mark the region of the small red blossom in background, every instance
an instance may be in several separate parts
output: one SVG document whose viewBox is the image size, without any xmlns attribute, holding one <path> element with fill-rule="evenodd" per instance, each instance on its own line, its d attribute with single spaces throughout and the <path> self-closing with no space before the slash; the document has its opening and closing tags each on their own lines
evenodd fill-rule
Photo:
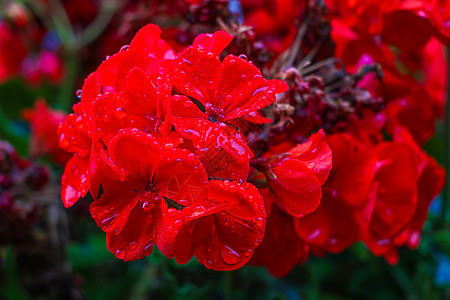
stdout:
<svg viewBox="0 0 450 300">
<path fill-rule="evenodd" d="M 23 118 L 29 122 L 32 131 L 31 138 L 31 143 L 30 147 L 32 152 L 30 154 L 34 157 L 47 155 L 58 164 L 65 165 L 70 158 L 70 154 L 62 150 L 59 146 L 59 138 L 57 132 L 58 124 L 64 120 L 67 114 L 63 111 L 51 109 L 44 99 L 38 99 L 35 104 L 33 109 L 27 109 L 22 112 Z"/>
<path fill-rule="evenodd" d="M 26 50 L 24 45 L 22 41 L 15 38 L 13 31 L 4 23 L 0 23 L 0 81 L 4 81 L 10 77 L 13 76 L 20 70 L 22 62 L 26 55 Z"/>
</svg>

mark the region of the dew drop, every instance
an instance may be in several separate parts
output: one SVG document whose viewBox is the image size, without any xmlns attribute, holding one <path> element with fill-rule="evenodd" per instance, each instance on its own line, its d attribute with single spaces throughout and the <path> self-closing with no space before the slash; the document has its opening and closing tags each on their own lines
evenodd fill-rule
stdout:
<svg viewBox="0 0 450 300">
<path fill-rule="evenodd" d="M 245 252 L 244 255 L 246 257 L 248 257 L 252 255 L 253 251 L 249 250 Z"/>
<path fill-rule="evenodd" d="M 168 217 L 172 218 L 176 216 L 177 212 L 177 210 L 173 207 L 172 207 L 168 209 L 167 213 Z"/>
<path fill-rule="evenodd" d="M 123 51 L 127 51 L 129 49 L 129 45 L 125 45 L 121 47 L 119 51 L 122 52 Z"/>
<path fill-rule="evenodd" d="M 185 199 L 181 199 L 180 201 L 179 199 L 179 204 L 183 206 L 188 206 L 189 204 L 189 200 Z"/>
<path fill-rule="evenodd" d="M 239 254 L 232 249 L 227 246 L 226 246 L 220 250 L 220 253 L 221 257 L 225 263 L 230 265 L 234 265 L 240 262 L 241 258 L 240 258 Z"/>
<path fill-rule="evenodd" d="M 145 212 L 149 212 L 153 209 L 154 205 L 153 203 L 145 202 L 142 204 L 142 208 L 143 208 Z"/>
<path fill-rule="evenodd" d="M 132 250 L 136 249 L 137 245 L 137 242 L 133 242 L 129 243 L 129 246 L 131 250 Z"/>
<path fill-rule="evenodd" d="M 257 218 L 256 222 L 256 226 L 261 228 L 261 226 L 262 228 L 264 224 L 264 220 L 261 218 Z"/>
<path fill-rule="evenodd" d="M 81 99 L 82 95 L 82 90 L 80 89 L 79 88 L 76 92 L 76 97 L 79 99 Z"/>
<path fill-rule="evenodd" d="M 78 175 L 79 173 L 79 168 L 77 166 L 73 166 L 72 168 L 72 172 L 74 175 Z"/>
<path fill-rule="evenodd" d="M 205 214 L 205 208 L 202 206 L 198 206 L 200 207 L 195 208 L 192 214 L 191 215 L 192 217 L 196 217 L 202 215 L 204 212 Z"/>
<path fill-rule="evenodd" d="M 240 58 L 246 61 L 248 60 L 247 56 L 243 54 L 240 54 L 239 57 Z"/>
<path fill-rule="evenodd" d="M 126 254 L 125 251 L 121 250 L 117 250 L 116 249 L 115 256 L 120 259 L 124 259 Z"/>
<path fill-rule="evenodd" d="M 119 119 L 123 119 L 126 115 L 126 113 L 123 109 L 119 107 L 120 108 L 117 108 L 114 112 L 114 116 Z"/>
</svg>

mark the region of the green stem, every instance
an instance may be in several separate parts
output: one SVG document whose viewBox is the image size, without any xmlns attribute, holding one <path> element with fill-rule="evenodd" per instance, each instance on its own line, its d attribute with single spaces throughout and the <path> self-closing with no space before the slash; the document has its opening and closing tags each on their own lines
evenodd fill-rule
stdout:
<svg viewBox="0 0 450 300">
<path fill-rule="evenodd" d="M 227 271 L 225 272 L 224 273 L 224 299 L 227 300 L 231 300 L 232 298 L 232 282 L 233 280 L 232 275 L 233 277 L 233 271 Z"/>
<path fill-rule="evenodd" d="M 98 38 L 100 34 L 104 31 L 109 24 L 112 18 L 115 14 L 122 6 L 124 4 L 119 1 L 102 1 L 101 4 L 101 9 L 99 13 L 97 18 L 81 33 L 80 43 L 80 47 L 86 46 Z"/>
<path fill-rule="evenodd" d="M 444 124 L 443 133 L 444 151 L 443 156 L 443 160 L 444 166 L 446 170 L 446 179 L 444 189 L 442 195 L 442 207 L 440 219 L 442 225 L 446 224 L 447 218 L 447 212 L 450 199 L 450 188 L 449 184 L 450 180 L 450 44 L 447 48 L 447 61 L 449 68 L 447 76 L 447 96 L 445 106 Z"/>
<path fill-rule="evenodd" d="M 71 49 L 67 49 L 67 52 L 65 60 L 66 66 L 66 72 L 64 80 L 59 89 L 60 92 L 58 100 L 58 108 L 62 109 L 66 111 L 69 111 L 73 103 L 75 92 L 75 84 L 79 71 L 79 66 L 78 61 L 76 56 L 76 52 Z"/>
</svg>

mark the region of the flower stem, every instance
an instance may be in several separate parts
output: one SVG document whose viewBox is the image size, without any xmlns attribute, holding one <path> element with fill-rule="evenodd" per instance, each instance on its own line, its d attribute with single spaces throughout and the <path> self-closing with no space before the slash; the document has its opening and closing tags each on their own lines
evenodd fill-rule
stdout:
<svg viewBox="0 0 450 300">
<path fill-rule="evenodd" d="M 446 177 L 444 189 L 442 195 L 442 207 L 440 219 L 442 225 L 446 224 L 447 218 L 447 214 L 448 206 L 450 199 L 450 188 L 449 184 L 450 180 L 450 45 L 448 45 L 446 51 L 447 49 L 447 62 L 448 66 L 447 83 L 447 91 L 445 109 L 443 135 L 444 148 L 443 159 L 444 166 L 446 170 Z"/>
<path fill-rule="evenodd" d="M 76 54 L 72 49 L 67 49 L 65 60 L 66 66 L 66 72 L 64 80 L 61 85 L 58 103 L 59 108 L 64 110 L 69 111 L 73 103 L 75 92 L 74 90 L 79 70 L 79 67 Z"/>
<path fill-rule="evenodd" d="M 231 300 L 232 298 L 232 289 L 233 271 L 228 271 L 224 272 L 224 299 L 227 300 Z"/>
</svg>

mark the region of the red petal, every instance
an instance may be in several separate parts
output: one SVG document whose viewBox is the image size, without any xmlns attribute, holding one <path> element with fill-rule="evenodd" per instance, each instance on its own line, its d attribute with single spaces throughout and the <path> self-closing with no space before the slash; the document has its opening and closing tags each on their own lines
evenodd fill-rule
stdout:
<svg viewBox="0 0 450 300">
<path fill-rule="evenodd" d="M 200 150 L 195 152 L 198 156 L 204 166 L 207 173 L 210 178 L 234 180 L 241 182 L 246 181 L 249 173 L 249 161 L 236 158 L 236 156 L 232 154 L 228 151 L 225 151 L 224 148 L 219 148 L 219 150 L 211 145 L 211 147 L 207 147 L 200 143 L 198 147 Z M 247 145 L 242 145 L 242 147 L 247 147 Z"/>
<path fill-rule="evenodd" d="M 371 222 L 371 227 L 374 233 L 380 237 L 390 237 L 394 234 L 398 233 L 411 219 L 414 213 L 417 201 L 417 185 L 418 175 L 417 162 L 411 149 L 406 145 L 398 143 L 383 143 L 378 146 L 377 150 L 380 162 L 383 164 L 377 172 L 375 178 L 379 185 L 376 197 L 374 211 Z"/>
<path fill-rule="evenodd" d="M 235 182 L 226 182 L 212 181 L 210 185 L 208 199 L 201 206 L 184 208 L 186 225 L 182 229 L 177 239 L 174 255 L 179 264 L 186 262 L 195 254 L 198 260 L 207 267 L 216 270 L 233 270 L 245 264 L 250 258 L 254 250 L 259 244 L 264 234 L 265 222 L 265 212 L 263 200 L 256 188 L 250 184 L 239 185 Z M 240 219 L 241 216 L 249 219 L 247 220 Z"/>
<path fill-rule="evenodd" d="M 70 114 L 66 117 L 65 121 L 59 124 L 58 132 L 59 138 L 59 146 L 63 149 L 69 152 L 75 152 L 81 156 L 88 156 L 91 150 L 92 142 L 90 138 L 87 133 L 89 125 L 86 120 L 82 116 L 75 114 Z"/>
<path fill-rule="evenodd" d="M 319 206 L 322 193 L 320 183 L 312 171 L 302 163 L 294 159 L 286 159 L 279 165 L 271 169 L 276 178 L 270 178 L 270 185 L 278 197 L 279 201 L 287 212 L 298 217 L 305 215 L 314 211 Z"/>
<path fill-rule="evenodd" d="M 275 205 L 268 219 L 264 238 L 260 245 L 256 250 L 250 262 L 253 265 L 265 265 L 269 270 L 272 275 L 279 277 L 283 277 L 297 264 L 306 260 L 309 254 L 309 248 L 307 244 L 299 238 L 294 229 L 293 219 L 292 216 L 285 214 Z"/>
<path fill-rule="evenodd" d="M 128 174 L 129 175 L 136 176 L 140 178 L 149 179 L 153 178 L 155 172 L 158 166 L 160 159 L 160 145 L 158 144 L 153 136 L 144 133 L 136 129 L 127 128 L 122 130 L 112 139 L 108 149 L 110 158 L 119 168 L 123 170 L 124 174 L 122 178 Z"/>
<path fill-rule="evenodd" d="M 245 120 L 252 123 L 259 124 L 265 124 L 273 122 L 273 120 L 269 118 L 264 117 L 259 111 L 255 111 L 251 113 L 248 114 L 248 115 L 241 117 Z"/>
<path fill-rule="evenodd" d="M 91 114 L 91 108 L 94 102 L 97 97 L 101 92 L 101 87 L 99 83 L 98 76 L 97 72 L 94 72 L 88 76 L 84 82 L 82 89 L 81 102 L 86 115 L 88 118 Z"/>
<path fill-rule="evenodd" d="M 92 126 L 93 137 L 94 143 L 101 139 L 107 146 L 112 138 L 122 129 L 130 127 L 136 128 L 143 130 L 150 128 L 155 128 L 156 124 L 156 112 L 152 119 L 146 117 L 142 110 L 137 112 L 138 114 L 128 111 L 128 107 L 133 105 L 128 105 L 128 101 L 117 94 L 105 94 L 97 99 L 92 108 L 91 126 Z"/>
<path fill-rule="evenodd" d="M 152 24 L 148 24 L 139 30 L 131 42 L 128 51 L 142 51 L 146 52 L 148 56 L 159 59 L 172 59 L 175 57 L 175 53 L 171 48 L 165 41 L 160 38 L 161 29 L 156 25 Z"/>
<path fill-rule="evenodd" d="M 327 141 L 332 150 L 333 162 L 333 168 L 327 181 L 323 187 L 324 191 L 331 195 L 335 195 L 339 198 L 345 200 L 346 203 L 353 206 L 360 206 L 364 204 L 372 187 L 373 180 L 376 170 L 377 157 L 373 150 L 366 148 L 349 135 L 343 134 L 328 136 Z M 341 179 L 346 177 L 346 181 Z"/>
<path fill-rule="evenodd" d="M 112 56 L 103 62 L 97 69 L 98 79 L 101 86 L 102 86 L 103 92 L 117 92 L 121 91 L 125 88 L 127 76 L 132 69 L 137 67 L 146 70 L 150 64 L 155 59 L 144 52 L 140 52 L 122 51 Z"/>
<path fill-rule="evenodd" d="M 213 200 L 219 205 L 224 204 L 228 207 L 223 209 L 238 218 L 248 220 L 254 219 L 261 216 L 261 212 L 265 211 L 264 203 L 263 203 L 261 195 L 255 186 L 246 182 L 240 184 L 235 181 L 230 182 L 228 181 L 211 180 L 209 183 L 208 200 Z M 262 224 L 266 221 L 262 219 L 258 221 Z"/>
<path fill-rule="evenodd" d="M 247 221 L 237 218 L 232 215 L 225 212 L 214 214 L 214 223 L 199 223 L 198 226 L 206 226 L 203 230 L 210 229 L 208 235 L 204 237 L 203 241 L 195 250 L 195 254 L 200 263 L 204 264 L 208 268 L 221 271 L 234 270 L 246 264 L 253 254 L 254 250 L 260 243 L 264 235 L 264 225 L 256 226 L 256 220 Z"/>
<path fill-rule="evenodd" d="M 194 102 L 185 96 L 175 95 L 171 98 L 170 105 L 170 109 L 174 118 L 175 116 L 174 122 L 181 122 L 177 125 L 182 125 L 185 117 L 186 118 L 203 119 L 208 120 L 207 115 L 198 108 L 194 103 Z"/>
<path fill-rule="evenodd" d="M 410 225 L 414 230 L 421 231 L 427 217 L 428 208 L 432 201 L 439 193 L 442 189 L 445 183 L 445 170 L 440 166 L 436 162 L 433 158 L 427 156 L 426 161 L 427 159 L 426 165 L 421 173 L 417 186 L 418 188 L 418 203 L 412 223 Z"/>
<path fill-rule="evenodd" d="M 291 160 L 294 158 L 304 163 L 315 175 L 319 181 L 322 186 L 327 179 L 331 169 L 332 165 L 332 153 L 330 148 L 326 142 L 324 141 L 325 135 L 321 129 L 319 132 L 313 135 L 309 138 L 308 142 L 298 145 L 289 151 Z"/>
<path fill-rule="evenodd" d="M 316 211 L 301 218 L 295 218 L 295 229 L 299 236 L 310 244 L 333 253 L 339 253 L 355 242 L 358 238 L 357 224 L 353 220 L 351 213 L 346 206 L 345 201 L 328 196 L 323 196 L 320 204 Z"/>
<path fill-rule="evenodd" d="M 207 180 L 207 175 L 205 170 L 196 156 L 187 150 L 181 149 L 173 148 L 169 150 L 163 149 L 160 153 L 160 157 L 163 158 L 158 166 L 154 177 L 154 181 L 157 182 L 156 189 L 159 195 L 166 197 L 179 203 L 185 206 L 190 205 L 194 205 L 198 202 L 206 200 L 207 190 L 206 186 Z M 183 203 L 179 202 L 183 199 Z"/>
<path fill-rule="evenodd" d="M 210 52 L 217 56 L 229 45 L 232 40 L 233 40 L 234 36 L 223 31 L 218 31 L 213 34 L 199 34 L 194 40 L 192 45 L 196 47 L 201 46 L 205 51 Z"/>
<path fill-rule="evenodd" d="M 132 68 L 127 77 L 127 84 L 124 93 L 125 96 L 129 101 L 127 108 L 128 111 L 131 111 L 135 114 L 144 115 L 144 113 L 150 117 L 148 118 L 156 118 L 157 114 L 157 99 L 158 99 L 155 87 L 149 78 L 142 69 L 138 68 Z"/>
<path fill-rule="evenodd" d="M 109 180 L 106 183 L 103 179 L 102 184 L 104 191 L 102 195 L 90 205 L 90 212 L 98 227 L 99 227 L 106 232 L 113 234 L 119 234 L 125 226 L 129 220 L 129 216 L 131 211 L 138 203 L 141 197 L 141 193 L 134 192 L 128 182 L 124 182 Z M 129 223 L 137 223 L 137 220 L 133 220 Z"/>
<path fill-rule="evenodd" d="M 213 103 L 216 84 L 216 79 L 219 73 L 220 66 L 221 64 L 219 58 L 202 50 L 191 47 L 189 47 L 180 54 L 176 61 L 177 68 L 174 80 L 174 85 L 184 94 L 198 100 L 206 107 L 208 103 Z"/>
<path fill-rule="evenodd" d="M 107 232 L 107 248 L 117 257 L 126 261 L 132 261 L 150 255 L 153 249 L 155 230 L 154 218 L 139 206 L 135 206 L 129 213 L 128 219 L 133 221 L 127 222 L 120 233 L 116 234 L 112 232 Z"/>
<path fill-rule="evenodd" d="M 383 16 L 383 29 L 381 33 L 382 36 L 385 41 L 398 47 L 403 51 L 410 52 L 418 51 L 424 47 L 430 38 L 432 33 L 432 27 L 426 18 L 418 16 L 414 12 L 406 10 L 396 10 Z M 410 33 L 414 32 L 414 34 Z"/>
<path fill-rule="evenodd" d="M 220 75 L 217 84 L 217 93 L 214 105 L 224 109 L 225 120 L 236 118 L 250 113 L 268 106 L 274 102 L 276 93 L 285 92 L 288 88 L 285 82 L 278 80 L 267 80 L 263 79 L 261 73 L 257 67 L 243 59 L 229 54 L 223 61 L 221 66 Z"/>
<path fill-rule="evenodd" d="M 172 122 L 176 130 L 184 137 L 191 140 L 197 150 L 196 153 L 204 165 L 207 172 L 210 177 L 243 181 L 247 179 L 249 168 L 247 156 L 251 158 L 252 154 L 242 136 L 236 131 L 228 127 L 224 124 L 220 124 L 209 121 L 204 113 L 187 97 L 175 95 L 172 100 L 171 106 Z"/>
<path fill-rule="evenodd" d="M 81 157 L 76 154 L 69 160 L 66 166 L 63 174 L 61 183 L 62 187 L 61 196 L 65 207 L 69 207 L 76 203 L 80 197 L 84 197 L 88 191 L 90 184 L 90 157 Z"/>
</svg>

